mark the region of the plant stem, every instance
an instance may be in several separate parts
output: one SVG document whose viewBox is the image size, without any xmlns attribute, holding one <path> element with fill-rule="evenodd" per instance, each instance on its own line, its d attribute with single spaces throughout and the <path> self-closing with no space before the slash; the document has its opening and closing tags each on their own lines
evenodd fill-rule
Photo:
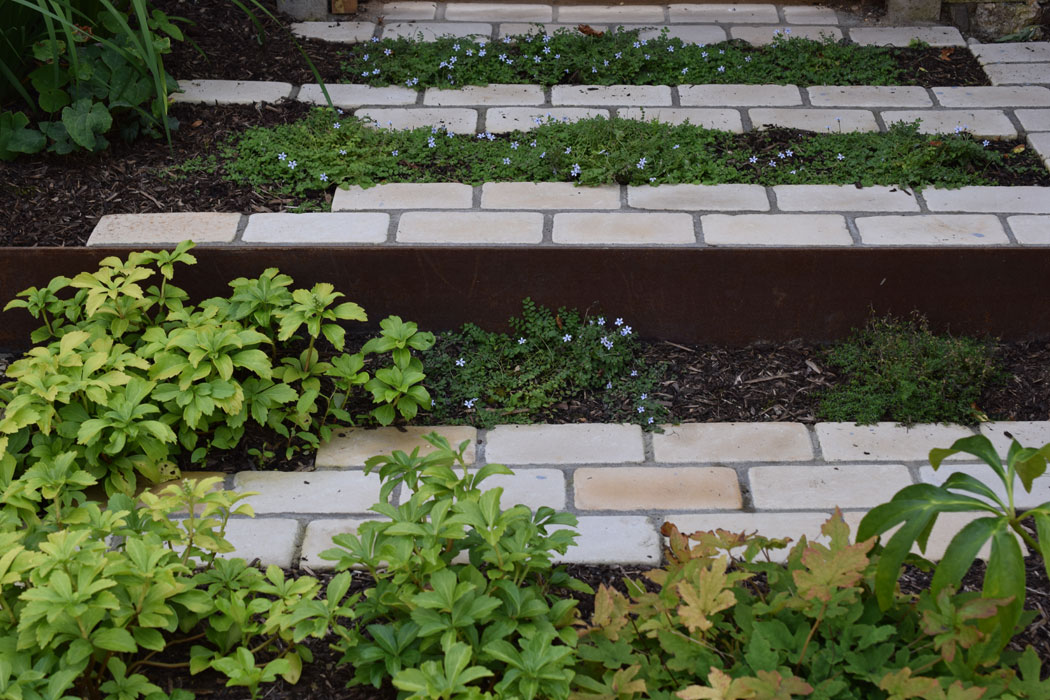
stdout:
<svg viewBox="0 0 1050 700">
<path fill-rule="evenodd" d="M 821 609 L 808 634 L 805 641 L 798 660 L 795 666 L 795 672 L 797 672 L 804 658 L 810 642 L 816 630 L 819 626 L 826 611 L 828 604 L 827 600 L 822 605 Z"/>
</svg>

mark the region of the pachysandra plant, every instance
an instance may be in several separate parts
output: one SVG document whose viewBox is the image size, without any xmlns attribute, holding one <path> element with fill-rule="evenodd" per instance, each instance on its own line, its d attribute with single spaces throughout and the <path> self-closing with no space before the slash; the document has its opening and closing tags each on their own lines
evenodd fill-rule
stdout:
<svg viewBox="0 0 1050 700">
<path fill-rule="evenodd" d="M 983 631 L 993 633 L 985 644 L 988 655 L 997 654 L 1012 637 L 1018 624 L 1031 617 L 1022 610 L 1026 595 L 1024 558 L 1018 539 L 1041 556 L 1050 575 L 1050 501 L 1020 513 L 1014 503 L 1017 480 L 1030 494 L 1034 480 L 1045 473 L 1050 452 L 1050 443 L 1038 449 L 1024 447 L 1012 439 L 1005 466 L 990 440 L 982 434 L 957 440 L 950 448 L 930 450 L 929 461 L 936 471 L 950 455 L 965 453 L 980 458 L 995 474 L 1002 489 L 994 488 L 966 473 L 954 472 L 941 485 L 919 484 L 906 487 L 897 492 L 889 502 L 872 509 L 859 524 L 858 539 L 883 534 L 895 526 L 901 526 L 884 545 L 875 580 L 879 603 L 884 609 L 891 604 L 900 568 L 915 543 L 924 551 L 938 515 L 951 512 L 974 512 L 981 515 L 967 524 L 953 537 L 937 567 L 931 583 L 931 591 L 935 596 L 945 589 L 957 587 L 983 547 L 990 542 L 990 552 L 982 590 L 983 599 L 1003 601 L 997 613 L 981 622 Z M 1028 533 L 1020 523 L 1029 516 L 1034 521 L 1037 537 Z"/>
<path fill-rule="evenodd" d="M 8 383 L 0 385 L 0 453 L 12 456 L 19 472 L 55 455 L 73 451 L 89 474 L 103 482 L 108 493 L 134 491 L 138 475 L 153 483 L 177 474 L 176 460 L 184 451 L 194 463 L 203 460 L 210 451 L 233 448 L 240 442 L 249 420 L 270 429 L 281 443 L 263 447 L 272 454 L 282 448 L 286 456 L 330 438 L 332 421 L 352 424 L 361 419 L 388 425 L 399 416 L 407 421 L 431 405 L 421 362 L 411 354 L 431 347 L 434 337 L 395 316 L 383 321 L 381 335 L 357 353 L 346 353 L 343 322 L 368 320 L 363 309 L 324 282 L 307 289 L 291 289 L 292 279 L 271 267 L 256 279 L 233 279 L 231 297 L 208 299 L 195 306 L 172 281 L 176 264 L 195 264 L 189 241 L 170 251 L 133 253 L 125 260 L 107 256 L 96 272 L 56 278 L 45 287 L 27 289 L 4 308 L 23 308 L 45 324 L 31 335 L 37 346 L 7 368 Z M 366 416 L 354 416 L 346 409 L 348 396 L 355 390 L 371 392 L 376 407 Z M 393 364 L 370 375 L 364 368 L 366 354 L 390 354 Z M 321 362 L 317 342 L 323 337 L 339 355 Z M 286 344 L 303 337 L 306 348 L 296 356 L 289 355 Z"/>
<path fill-rule="evenodd" d="M 576 537 L 574 516 L 544 507 L 533 511 L 524 505 L 502 508 L 503 488 L 481 489 L 482 482 L 495 474 L 511 474 L 504 465 L 491 464 L 471 471 L 463 457 L 467 441 L 454 450 L 444 438 L 432 433 L 425 438 L 436 449 L 425 456 L 400 452 L 367 460 L 366 471 L 379 470 L 382 500 L 371 509 L 385 519 L 364 522 L 354 534 L 336 535 L 333 548 L 321 553 L 322 558 L 334 561 L 337 572 L 356 566 L 367 569 L 375 581 L 357 607 L 358 625 L 347 639 L 335 644 L 355 670 L 352 684 L 371 684 L 378 688 L 387 678 L 410 699 L 480 700 L 484 698 L 568 698 L 574 660 L 576 600 L 555 596 L 552 587 L 590 590 L 551 562 L 556 553 L 564 554 Z M 400 505 L 389 504 L 388 497 L 400 485 Z"/>
</svg>

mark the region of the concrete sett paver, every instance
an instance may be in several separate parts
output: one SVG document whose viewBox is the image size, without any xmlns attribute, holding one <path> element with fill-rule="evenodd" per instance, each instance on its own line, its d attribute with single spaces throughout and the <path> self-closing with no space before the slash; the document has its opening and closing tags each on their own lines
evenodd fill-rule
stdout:
<svg viewBox="0 0 1050 700">
<path fill-rule="evenodd" d="M 672 124 L 681 124 L 686 123 L 705 128 L 738 133 L 744 132 L 740 113 L 737 109 L 722 108 L 630 107 L 616 109 L 616 116 L 623 119 L 630 119 L 644 121 L 653 121 Z"/>
<path fill-rule="evenodd" d="M 492 22 L 512 21 L 521 22 L 549 22 L 553 20 L 553 6 L 549 4 L 510 4 L 488 3 L 451 3 L 446 5 L 444 17 L 446 21 L 469 21 Z"/>
<path fill-rule="evenodd" d="M 991 108 L 1014 107 L 1050 107 L 1050 89 L 1037 86 L 960 86 L 958 87 L 933 87 L 932 91 L 940 105 L 946 107 L 984 107 Z"/>
<path fill-rule="evenodd" d="M 814 456 L 809 434 L 804 425 L 797 423 L 692 423 L 664 426 L 664 432 L 652 434 L 654 459 L 658 462 L 691 463 L 725 463 L 759 461 L 770 455 L 777 454 L 777 460 L 790 462 L 811 460 Z"/>
<path fill-rule="evenodd" d="M 639 245 L 690 244 L 696 242 L 692 215 L 680 213 L 631 213 L 627 212 L 605 213 L 582 213 L 559 213 L 554 215 L 552 241 L 557 244 L 600 245 Z"/>
<path fill-rule="evenodd" d="M 115 245 L 145 245 L 176 244 L 187 238 L 187 232 L 192 232 L 193 240 L 199 243 L 231 243 L 235 238 L 242 215 L 234 213 L 209 213 L 178 212 L 173 213 L 119 214 L 102 216 L 87 240 L 86 246 Z"/>
<path fill-rule="evenodd" d="M 235 548 L 235 552 L 218 554 L 223 558 L 242 558 L 249 562 L 258 559 L 261 566 L 265 567 L 273 565 L 285 568 L 295 565 L 295 552 L 300 526 L 298 520 L 287 518 L 232 518 L 227 523 L 225 537 Z"/>
<path fill-rule="evenodd" d="M 252 104 L 262 102 L 276 102 L 291 95 L 293 87 L 290 83 L 267 81 L 201 80 L 182 80 L 178 82 L 181 92 L 171 93 L 171 99 L 177 103 L 199 103 L 219 105 Z"/>
<path fill-rule="evenodd" d="M 489 108 L 486 113 L 485 129 L 494 134 L 506 133 L 517 130 L 526 131 L 532 130 L 538 125 L 536 120 L 547 121 L 548 117 L 558 121 L 577 121 L 597 117 L 609 118 L 610 114 L 608 109 L 601 109 L 570 107 L 511 107 Z"/>
<path fill-rule="evenodd" d="M 752 108 L 748 110 L 750 119 L 754 128 L 764 128 L 768 126 L 776 126 L 834 133 L 880 131 L 873 112 L 867 110 L 828 108 Z"/>
<path fill-rule="evenodd" d="M 913 86 L 818 86 L 805 88 L 811 104 L 816 107 L 932 107 L 932 101 L 924 88 Z"/>
<path fill-rule="evenodd" d="M 759 185 L 734 184 L 718 185 L 703 185 L 681 184 L 655 187 L 647 186 L 631 186 L 627 188 L 629 206 L 639 209 L 658 210 L 701 211 L 768 211 L 770 207 L 765 188 Z"/>
<path fill-rule="evenodd" d="M 1005 459 L 1011 443 L 1011 438 L 1006 435 L 1007 432 L 1024 447 L 1031 447 L 1040 448 L 1050 442 L 1050 421 L 996 421 L 983 423 L 980 427 L 980 433 L 989 438 L 1001 458 Z"/>
<path fill-rule="evenodd" d="M 700 218 L 704 243 L 713 246 L 851 246 L 853 241 L 843 216 L 831 214 L 705 214 Z"/>
<path fill-rule="evenodd" d="M 377 25 L 372 22 L 359 22 L 355 21 L 345 22 L 339 21 L 333 22 L 311 21 L 292 23 L 290 27 L 292 33 L 299 37 L 337 43 L 355 43 L 369 40 L 373 35 Z"/>
<path fill-rule="evenodd" d="M 776 197 L 778 208 L 782 211 L 831 211 L 848 212 L 857 211 L 918 212 L 920 207 L 913 194 L 909 191 L 894 187 L 882 187 L 878 186 L 859 188 L 852 185 L 777 185 L 772 188 Z"/>
<path fill-rule="evenodd" d="M 363 85 L 331 83 L 325 86 L 333 104 L 337 107 L 351 109 L 368 105 L 405 105 L 414 104 L 417 99 L 417 91 L 404 87 L 397 86 L 377 87 Z M 328 104 L 320 85 L 314 84 L 302 85 L 296 99 L 300 101 L 323 106 Z"/>
<path fill-rule="evenodd" d="M 618 186 L 579 187 L 572 183 L 544 182 L 490 182 L 482 185 L 481 209 L 556 209 L 561 210 L 584 209 L 620 209 L 620 191 Z"/>
<path fill-rule="evenodd" d="M 279 513 L 364 513 L 379 500 L 380 484 L 378 473 L 367 475 L 359 471 L 319 471 L 315 472 L 238 472 L 234 478 L 234 490 L 255 493 L 244 500 L 258 514 Z"/>
<path fill-rule="evenodd" d="M 755 46 L 766 46 L 786 36 L 809 39 L 816 41 L 830 40 L 837 41 L 843 38 L 842 30 L 837 27 L 829 26 L 818 26 L 780 25 L 778 26 L 733 26 L 730 32 L 732 39 L 745 41 Z"/>
<path fill-rule="evenodd" d="M 524 211 L 514 212 L 446 212 L 413 211 L 404 213 L 400 218 L 395 238 L 399 243 L 504 244 L 534 244 L 542 241 L 543 215 L 539 212 Z"/>
<path fill-rule="evenodd" d="M 1016 85 L 1039 84 L 1046 85 L 1050 84 L 1050 64 L 1044 63 L 1000 63 L 998 64 L 985 64 L 984 68 L 989 80 L 995 85 Z"/>
<path fill-rule="evenodd" d="M 825 422 L 816 424 L 815 429 L 823 458 L 826 462 L 853 461 L 927 461 L 929 450 L 936 447 L 948 447 L 957 439 L 973 435 L 973 431 L 963 426 L 934 424 L 924 424 L 908 427 L 889 422 L 882 422 L 872 425 L 861 425 L 845 422 Z"/>
<path fill-rule="evenodd" d="M 406 426 L 402 428 L 388 427 L 369 429 L 348 428 L 335 431 L 331 440 L 319 447 L 315 459 L 315 466 L 319 468 L 340 469 L 363 466 L 368 458 L 382 454 L 390 454 L 397 449 L 410 455 L 417 448 L 422 456 L 428 454 L 436 449 L 423 437 L 435 431 L 447 440 L 452 448 L 456 449 L 464 440 L 469 442 L 464 453 L 464 460 L 469 464 L 475 463 L 477 434 L 476 429 L 466 426 L 442 426 L 435 428 L 420 426 Z"/>
<path fill-rule="evenodd" d="M 776 6 L 769 4 L 758 4 L 735 3 L 731 4 L 669 4 L 669 18 L 671 22 L 714 23 L 775 23 L 779 21 Z"/>
<path fill-rule="evenodd" d="M 248 223 L 242 235 L 242 240 L 249 243 L 274 243 L 297 244 L 328 243 L 382 243 L 386 241 L 389 227 L 390 214 L 370 212 L 365 213 L 261 213 L 249 216 Z"/>
<path fill-rule="evenodd" d="M 961 211 L 966 212 L 1010 213 L 1050 214 L 1050 188 L 1035 186 L 998 187 L 994 186 L 970 186 L 954 189 L 930 188 L 923 190 L 923 196 L 930 211 L 939 212 Z"/>
<path fill-rule="evenodd" d="M 925 42 L 934 47 L 965 46 L 966 42 L 956 27 L 941 26 L 939 27 L 854 27 L 849 29 L 849 38 L 858 44 L 865 45 L 906 47 L 916 40 Z"/>
<path fill-rule="evenodd" d="M 580 510 L 594 510 L 705 509 L 739 510 L 743 505 L 737 474 L 733 469 L 714 467 L 683 467 L 597 467 L 576 469 L 573 478 L 575 507 Z"/>
<path fill-rule="evenodd" d="M 890 500 L 897 491 L 912 483 L 910 471 L 903 465 L 874 464 L 868 465 L 815 466 L 795 467 L 783 465 L 751 467 L 748 471 L 752 499 L 755 509 L 781 510 L 810 508 L 813 503 L 829 504 L 835 507 L 846 508 L 873 507 Z M 857 488 L 857 484 L 864 484 L 864 488 Z"/>
<path fill-rule="evenodd" d="M 951 110 L 930 111 L 908 110 L 901 111 L 893 110 L 882 111 L 881 115 L 887 126 L 899 122 L 909 123 L 918 120 L 920 133 L 952 133 L 957 130 L 966 131 L 980 138 L 1012 139 L 1017 137 L 1017 131 L 1010 119 L 1002 110 Z"/>
<path fill-rule="evenodd" d="M 555 106 L 597 106 L 618 105 L 641 106 L 668 106 L 672 104 L 670 87 L 658 85 L 556 85 L 551 88 L 551 104 Z"/>
<path fill-rule="evenodd" d="M 457 183 L 391 183 L 365 188 L 357 186 L 342 187 L 337 189 L 333 198 L 332 211 L 348 211 L 389 209 L 470 209 L 472 205 L 472 189 L 469 185 Z"/>
<path fill-rule="evenodd" d="M 927 246 L 931 245 L 978 246 L 1008 245 L 1010 241 L 999 219 L 992 215 L 928 215 L 920 217 L 906 216 L 885 216 L 857 217 L 855 221 L 862 243 L 869 245 L 894 246 Z"/>
<path fill-rule="evenodd" d="M 792 85 L 755 85 L 713 84 L 711 85 L 681 85 L 677 87 L 681 106 L 707 107 L 712 105 L 733 106 L 798 106 L 803 104 L 799 87 Z"/>
<path fill-rule="evenodd" d="M 516 464 L 586 464 L 598 462 L 605 464 L 634 463 L 644 461 L 644 455 L 641 429 L 638 425 L 568 424 L 564 425 L 501 425 L 488 432 L 486 440 L 486 458 L 491 463 Z"/>
<path fill-rule="evenodd" d="M 984 44 L 980 43 L 970 44 L 969 49 L 983 64 L 994 63 L 1007 63 L 1050 62 L 1050 42 L 1041 42 L 997 43 Z"/>
<path fill-rule="evenodd" d="M 1020 215 L 1007 217 L 1007 223 L 1012 232 L 1015 239 L 1020 245 L 1050 245 L 1050 216 L 1028 215 Z"/>
<path fill-rule="evenodd" d="M 429 88 L 424 92 L 423 105 L 446 106 L 529 105 L 543 105 L 545 100 L 543 89 L 538 85 L 510 84 L 491 84 L 482 86 L 466 86 L 456 89 L 447 89 Z"/>
</svg>

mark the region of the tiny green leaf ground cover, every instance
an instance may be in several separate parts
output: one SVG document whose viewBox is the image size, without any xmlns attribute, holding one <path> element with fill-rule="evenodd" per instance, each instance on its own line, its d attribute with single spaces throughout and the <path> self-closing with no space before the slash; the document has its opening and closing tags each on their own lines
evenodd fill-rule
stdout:
<svg viewBox="0 0 1050 700">
<path fill-rule="evenodd" d="M 497 41 L 444 37 L 428 42 L 404 38 L 384 39 L 352 47 L 344 66 L 347 81 L 377 86 L 400 85 L 421 89 L 428 87 L 446 88 L 474 84 L 597 84 L 672 85 L 689 84 L 902 85 L 917 84 L 916 74 L 900 70 L 895 55 L 902 50 L 781 36 L 769 46 L 755 47 L 741 41 L 722 42 L 708 46 L 689 43 L 665 35 L 641 40 L 638 30 L 620 30 L 593 35 L 563 29 L 551 34 L 537 33 L 507 37 Z"/>
<path fill-rule="evenodd" d="M 278 127 L 249 129 L 227 146 L 221 157 L 227 176 L 235 180 L 299 195 L 326 190 L 335 185 L 369 185 L 388 182 L 461 182 L 473 184 L 502 181 L 575 182 L 584 185 L 620 184 L 651 185 L 687 183 L 822 184 L 897 185 L 906 187 L 992 185 L 1004 178 L 1050 183 L 1046 168 L 1027 148 L 1016 151 L 1009 145 L 973 138 L 961 129 L 956 133 L 933 136 L 919 133 L 916 124 L 895 124 L 887 132 L 819 133 L 778 130 L 737 134 L 690 125 L 621 119 L 597 118 L 568 123 L 542 119 L 533 131 L 504 134 L 455 135 L 435 127 L 401 131 L 370 128 L 359 120 L 320 108 L 302 120 Z M 206 167 L 199 163 L 188 163 L 185 168 Z"/>
</svg>

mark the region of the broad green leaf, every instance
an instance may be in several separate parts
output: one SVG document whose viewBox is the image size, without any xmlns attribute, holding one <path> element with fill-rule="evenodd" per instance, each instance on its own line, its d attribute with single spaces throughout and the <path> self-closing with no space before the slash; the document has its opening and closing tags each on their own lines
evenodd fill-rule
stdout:
<svg viewBox="0 0 1050 700">
<path fill-rule="evenodd" d="M 98 630 L 91 635 L 92 642 L 98 647 L 105 650 L 126 653 L 132 653 L 137 651 L 137 646 L 133 637 L 126 629 L 120 628 L 104 628 Z"/>
<path fill-rule="evenodd" d="M 1034 479 L 1044 474 L 1047 467 L 1047 461 L 1050 457 L 1050 443 L 1038 449 L 1026 448 L 1013 455 L 1010 461 L 1022 483 L 1026 491 L 1030 493 Z"/>
<path fill-rule="evenodd" d="M 73 141 L 87 150 L 95 150 L 100 136 L 109 130 L 112 125 L 112 118 L 107 108 L 101 103 L 97 102 L 93 103 L 89 98 L 83 98 L 62 109 L 62 123 Z"/>
<path fill-rule="evenodd" d="M 981 595 L 986 598 L 1004 598 L 1013 597 L 1013 601 L 1000 612 L 1001 621 L 1000 628 L 1002 634 L 1001 641 L 1003 646 L 1013 635 L 1015 626 L 1020 617 L 1025 599 L 1025 565 L 1020 546 L 1013 532 L 1004 525 L 993 534 L 992 545 Z"/>
<path fill-rule="evenodd" d="M 947 457 L 962 452 L 978 457 L 995 470 L 1001 480 L 1005 483 L 1006 479 L 1005 472 L 1001 461 L 991 441 L 985 435 L 976 435 L 957 440 L 949 449 L 935 448 L 929 452 L 929 461 L 935 471 Z"/>
<path fill-rule="evenodd" d="M 931 592 L 935 595 L 947 586 L 957 588 L 963 577 L 970 569 L 980 549 L 1004 523 L 999 519 L 991 517 L 984 517 L 972 521 L 965 526 L 953 537 L 946 550 L 943 558 L 938 565 L 931 583 Z"/>
</svg>

